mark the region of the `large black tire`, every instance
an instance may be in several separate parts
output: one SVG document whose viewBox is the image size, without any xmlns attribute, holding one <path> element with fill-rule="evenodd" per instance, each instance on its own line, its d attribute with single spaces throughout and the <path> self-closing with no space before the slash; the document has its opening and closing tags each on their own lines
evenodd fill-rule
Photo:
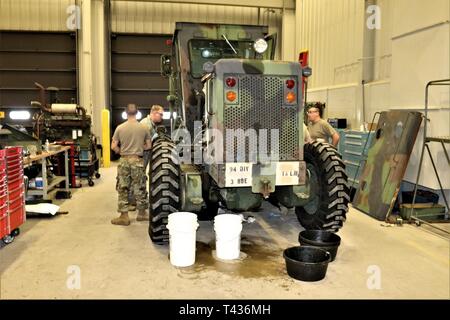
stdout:
<svg viewBox="0 0 450 320">
<path fill-rule="evenodd" d="M 172 141 L 165 139 L 157 139 L 153 145 L 150 166 L 149 193 L 149 236 L 154 243 L 163 244 L 169 242 L 169 232 L 167 228 L 168 216 L 170 213 L 179 211 L 180 207 L 180 173 L 177 156 L 174 151 L 176 146 Z"/>
<path fill-rule="evenodd" d="M 306 162 L 308 171 L 310 171 L 311 201 L 303 207 L 296 207 L 296 214 L 299 221 L 305 229 L 319 229 L 337 232 L 343 225 L 346 219 L 346 214 L 348 210 L 348 202 L 350 201 L 348 184 L 345 169 L 345 165 L 341 158 L 341 156 L 334 147 L 328 144 L 320 142 L 315 142 L 311 144 L 305 144 L 304 149 L 304 158 Z"/>
</svg>

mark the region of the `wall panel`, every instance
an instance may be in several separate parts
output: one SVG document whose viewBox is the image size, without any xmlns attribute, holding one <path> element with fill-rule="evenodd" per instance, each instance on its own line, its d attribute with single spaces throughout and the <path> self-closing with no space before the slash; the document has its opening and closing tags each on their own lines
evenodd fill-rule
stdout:
<svg viewBox="0 0 450 320">
<path fill-rule="evenodd" d="M 22 30 L 45 31 L 68 31 L 66 24 L 67 19 L 69 15 L 66 13 L 67 7 L 75 3 L 75 0 L 0 0 L 0 30 Z"/>
<path fill-rule="evenodd" d="M 364 2 L 357 0 L 297 0 L 296 4 L 297 12 L 297 50 L 308 49 L 310 53 L 310 65 L 313 70 L 313 75 L 310 79 L 310 88 L 337 85 L 357 82 L 360 76 L 360 59 L 362 55 L 362 33 L 364 21 Z"/>
</svg>

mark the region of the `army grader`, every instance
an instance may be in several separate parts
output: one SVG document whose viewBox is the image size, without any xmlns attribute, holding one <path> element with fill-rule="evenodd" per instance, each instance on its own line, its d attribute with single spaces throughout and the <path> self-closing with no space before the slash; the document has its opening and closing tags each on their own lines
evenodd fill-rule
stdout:
<svg viewBox="0 0 450 320">
<path fill-rule="evenodd" d="M 343 226 L 348 208 L 349 195 L 345 167 L 340 155 L 333 146 L 320 142 L 305 143 L 303 136 L 303 121 L 302 76 L 309 76 L 310 70 L 295 62 L 274 61 L 276 39 L 268 34 L 268 26 L 250 26 L 217 24 L 176 23 L 176 28 L 171 45 L 173 54 L 161 56 L 161 73 L 169 79 L 169 94 L 167 98 L 171 113 L 171 135 L 159 130 L 159 137 L 153 142 L 149 183 L 150 211 L 149 234 L 152 241 L 161 244 L 168 242 L 169 236 L 167 226 L 168 214 L 178 211 L 194 212 L 202 219 L 213 217 L 220 210 L 231 212 L 257 211 L 265 200 L 280 207 L 293 208 L 300 223 L 305 229 L 323 229 L 336 232 Z"/>
</svg>

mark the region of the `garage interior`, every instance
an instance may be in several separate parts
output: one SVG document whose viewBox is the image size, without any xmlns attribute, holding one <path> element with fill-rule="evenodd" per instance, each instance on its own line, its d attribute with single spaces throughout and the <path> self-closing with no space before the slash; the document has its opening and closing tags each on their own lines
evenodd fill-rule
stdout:
<svg viewBox="0 0 450 320">
<path fill-rule="evenodd" d="M 5 191 L 0 188 L 0 222 L 0 299 L 450 299 L 450 231 L 448 203 L 450 199 L 450 2 L 446 0 L 276 0 L 268 1 L 186 0 L 146 1 L 108 0 L 0 0 L 0 151 L 5 151 L 4 169 L 0 158 L 0 182 L 4 181 Z M 340 138 L 337 147 L 325 146 L 335 157 L 339 155 L 348 188 L 341 218 L 319 227 L 336 233 L 341 239 L 336 259 L 330 262 L 324 278 L 316 282 L 300 281 L 289 275 L 283 253 L 286 248 L 299 246 L 299 232 L 304 229 L 294 209 L 265 200 L 259 209 L 226 211 L 243 216 L 239 258 L 228 261 L 217 258 L 214 218 L 198 220 L 195 243 L 195 263 L 185 267 L 175 266 L 170 258 L 169 232 L 162 245 L 149 238 L 149 221 L 136 221 L 137 211 L 130 211 L 131 224 L 127 227 L 113 225 L 110 221 L 117 216 L 116 178 L 119 156 L 111 150 L 111 138 L 117 126 L 126 120 L 125 107 L 131 102 L 139 107 L 138 119 L 146 118 L 154 104 L 164 106 L 163 125 L 168 132 L 173 131 L 176 114 L 171 108 L 172 86 L 162 70 L 161 59 L 174 54 L 174 30 L 181 38 L 182 22 L 247 26 L 264 26 L 276 45 L 272 52 L 276 61 L 288 62 L 300 70 L 297 87 L 301 117 L 308 107 L 324 106 L 323 118 L 334 127 Z M 20 164 L 21 206 L 14 206 L 12 184 L 16 162 Z M 12 227 L 12 215 L 19 207 L 24 217 Z M 61 113 L 46 111 L 46 104 L 52 100 Z M 204 89 L 207 106 L 212 91 Z M 314 181 L 309 170 L 305 171 L 305 180 Z M 198 82 L 181 79 L 181 86 Z M 195 105 L 186 99 L 180 105 Z M 61 144 L 61 133 L 69 135 Z M 218 74 L 220 65 L 216 63 L 213 70 Z M 212 84 L 215 76 L 204 80 Z M 317 188 L 307 189 L 311 196 Z M 243 87 L 243 78 L 235 77 Z"/>
</svg>

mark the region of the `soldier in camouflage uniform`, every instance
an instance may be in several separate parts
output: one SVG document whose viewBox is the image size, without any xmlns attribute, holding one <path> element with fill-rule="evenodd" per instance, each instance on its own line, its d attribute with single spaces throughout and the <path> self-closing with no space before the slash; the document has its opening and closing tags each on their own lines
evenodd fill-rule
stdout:
<svg viewBox="0 0 450 320">
<path fill-rule="evenodd" d="M 163 116 L 164 110 L 162 106 L 158 105 L 153 105 L 150 114 L 145 118 L 140 121 L 140 123 L 146 126 L 149 130 L 149 131 L 152 141 L 156 138 L 157 134 L 156 129 L 156 125 L 161 124 L 163 120 Z M 148 163 L 149 163 L 150 159 L 150 150 L 146 150 L 145 152 L 144 150 L 144 170 L 146 171 Z"/>
<path fill-rule="evenodd" d="M 149 131 L 150 136 L 152 141 L 157 137 L 156 126 L 157 125 L 163 122 L 163 114 L 164 110 L 162 106 L 158 105 L 153 105 L 150 114 L 139 122 L 144 125 Z M 136 199 L 134 195 L 134 190 L 130 190 L 129 198 L 129 211 L 136 211 Z M 150 161 L 151 155 L 151 149 L 147 150 L 144 150 L 143 158 L 144 160 L 144 172 L 147 173 L 147 167 Z"/>
<path fill-rule="evenodd" d="M 120 217 L 116 218 L 111 221 L 112 224 L 128 226 L 131 223 L 128 215 L 129 207 L 128 195 L 132 189 L 136 198 L 136 206 L 138 210 L 137 221 L 149 220 L 146 211 L 148 205 L 146 187 L 146 177 L 144 169 L 143 152 L 151 148 L 151 143 L 150 134 L 146 127 L 139 123 L 136 118 L 137 108 L 135 104 L 129 104 L 126 109 L 127 117 L 127 121 L 117 127 L 113 135 L 111 148 L 115 152 L 121 155 L 117 173 L 118 209 Z"/>
</svg>

